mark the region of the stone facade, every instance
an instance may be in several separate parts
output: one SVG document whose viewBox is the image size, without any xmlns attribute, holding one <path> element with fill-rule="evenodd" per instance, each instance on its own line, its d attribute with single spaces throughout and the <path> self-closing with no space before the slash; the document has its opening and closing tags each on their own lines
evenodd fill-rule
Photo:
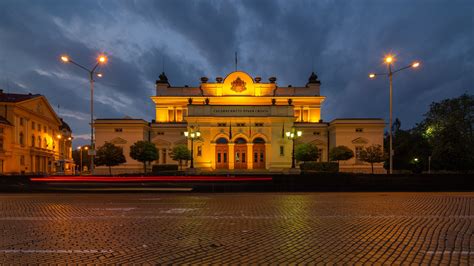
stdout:
<svg viewBox="0 0 474 266">
<path fill-rule="evenodd" d="M 225 79 L 217 77 L 215 82 L 209 82 L 208 78 L 202 77 L 200 87 L 172 87 L 163 72 L 156 84 L 156 95 L 151 97 L 155 105 L 155 119 L 150 123 L 140 119 L 97 119 L 95 123 L 97 147 L 108 141 L 123 147 L 127 163 L 116 167 L 115 172 L 141 172 L 142 165 L 129 157 L 129 146 L 139 140 L 148 140 L 154 143 L 159 150 L 160 158 L 153 164 L 178 164 L 169 157 L 173 147 L 180 144 L 188 145 L 191 150 L 191 141 L 184 136 L 184 131 L 199 130 L 201 137 L 194 141 L 194 166 L 200 170 L 229 172 L 253 170 L 264 171 L 286 171 L 291 167 L 292 141 L 285 137 L 285 132 L 294 128 L 304 133 L 295 143 L 311 143 L 317 146 L 320 152 L 320 161 L 328 161 L 328 152 L 333 147 L 341 145 L 347 146 L 357 152 L 360 148 L 376 144 L 383 145 L 384 121 L 381 119 L 336 119 L 328 123 L 321 120 L 321 106 L 325 99 L 320 93 L 320 82 L 314 72 L 305 86 L 297 87 L 278 87 L 274 77 L 269 78 L 269 82 L 263 83 L 260 77 L 253 78 L 245 72 L 237 71 L 229 74 Z M 362 172 L 369 172 L 371 166 L 355 158 L 340 164 L 341 171 Z M 375 164 L 376 172 L 385 172 L 381 164 Z M 105 168 L 98 167 L 96 171 L 105 173 Z"/>
<path fill-rule="evenodd" d="M 72 133 L 70 127 L 61 119 L 56 114 L 44 96 L 36 94 L 23 94 L 5 93 L 0 89 L 0 174 L 42 174 L 59 173 L 72 174 L 74 169 L 74 164 L 72 158 Z"/>
</svg>

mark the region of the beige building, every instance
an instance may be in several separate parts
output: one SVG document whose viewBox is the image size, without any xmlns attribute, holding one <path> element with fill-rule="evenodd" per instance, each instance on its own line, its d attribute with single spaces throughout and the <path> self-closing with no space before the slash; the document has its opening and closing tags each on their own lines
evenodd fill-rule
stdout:
<svg viewBox="0 0 474 266">
<path fill-rule="evenodd" d="M 71 144 L 72 139 L 70 127 L 64 121 L 58 117 L 44 96 L 36 94 L 23 94 L 5 93 L 0 89 L 0 174 L 41 174 L 62 173 L 71 174 L 74 168 Z"/>
<path fill-rule="evenodd" d="M 172 87 L 163 73 L 156 82 L 156 94 L 150 98 L 155 104 L 155 119 L 150 123 L 140 119 L 96 119 L 95 124 L 97 147 L 109 142 L 123 147 L 127 163 L 116 168 L 115 172 L 141 172 L 142 165 L 129 157 L 129 147 L 138 140 L 148 140 L 154 143 L 158 149 L 160 157 L 154 164 L 178 164 L 169 157 L 172 149 L 175 145 L 186 144 L 191 150 L 191 141 L 185 138 L 184 132 L 198 129 L 202 136 L 194 142 L 194 167 L 201 170 L 229 172 L 238 171 L 286 171 L 291 167 L 292 149 L 292 141 L 285 136 L 286 132 L 294 129 L 302 131 L 302 135 L 295 143 L 311 143 L 317 146 L 320 152 L 320 161 L 328 161 L 328 152 L 332 147 L 343 145 L 350 147 L 357 154 L 361 148 L 374 144 L 383 144 L 384 123 L 383 119 L 336 119 L 328 123 L 321 119 L 321 106 L 325 99 L 320 93 L 320 82 L 313 72 L 306 85 L 299 87 L 281 87 L 277 85 L 275 77 L 271 77 L 268 82 L 262 82 L 261 77 L 253 77 L 242 71 L 231 72 L 226 78 L 217 77 L 214 82 L 209 82 L 208 78 L 202 77 L 200 87 Z M 370 172 L 370 165 L 362 162 L 357 157 L 340 164 L 341 171 L 360 172 Z M 376 172 L 385 172 L 380 163 L 375 166 Z M 102 167 L 98 167 L 96 172 L 107 171 Z"/>
</svg>

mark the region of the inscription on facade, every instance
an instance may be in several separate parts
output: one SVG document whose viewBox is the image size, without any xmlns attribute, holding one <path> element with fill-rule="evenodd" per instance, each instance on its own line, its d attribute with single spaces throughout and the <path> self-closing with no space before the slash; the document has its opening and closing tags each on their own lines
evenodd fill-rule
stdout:
<svg viewBox="0 0 474 266">
<path fill-rule="evenodd" d="M 212 108 L 211 113 L 218 116 L 220 115 L 225 116 L 231 115 L 234 116 L 265 116 L 270 115 L 270 108 L 265 106 L 266 107 L 252 106 L 216 106 Z"/>
</svg>

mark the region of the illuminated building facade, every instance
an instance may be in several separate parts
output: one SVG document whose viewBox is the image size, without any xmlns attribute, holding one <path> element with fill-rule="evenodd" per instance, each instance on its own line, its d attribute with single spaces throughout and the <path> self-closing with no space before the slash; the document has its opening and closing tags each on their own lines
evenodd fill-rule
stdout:
<svg viewBox="0 0 474 266">
<path fill-rule="evenodd" d="M 72 133 L 70 127 L 60 118 L 57 115 L 44 96 L 37 94 L 26 94 L 6 93 L 0 90 L 0 174 L 45 174 L 58 173 L 73 174 L 74 164 L 72 157 Z"/>
<path fill-rule="evenodd" d="M 311 143 L 318 147 L 320 155 L 319 161 L 328 161 L 328 152 L 330 148 L 341 145 L 349 146 L 356 153 L 366 146 L 383 143 L 384 121 L 380 119 L 336 119 L 328 123 L 321 120 L 321 106 L 325 99 L 320 93 L 320 82 L 313 72 L 305 86 L 297 87 L 277 87 L 276 77 L 270 77 L 268 82 L 263 82 L 260 77 L 253 78 L 245 72 L 237 71 L 231 73 L 224 78 L 218 76 L 213 83 L 203 76 L 199 87 L 172 87 L 164 73 L 160 75 L 160 79 L 156 81 L 156 94 L 151 98 L 155 104 L 155 119 L 150 123 L 140 119 L 97 119 L 95 122 L 97 145 L 102 145 L 107 141 L 123 147 L 127 163 L 115 168 L 123 172 L 140 172 L 143 166 L 129 157 L 129 147 L 138 140 L 148 140 L 154 143 L 159 151 L 159 159 L 153 164 L 178 164 L 169 157 L 173 147 L 180 144 L 187 145 L 191 150 L 191 141 L 185 138 L 184 132 L 198 129 L 202 136 L 194 141 L 194 167 L 201 170 L 229 172 L 236 171 L 286 171 L 291 167 L 292 143 L 284 134 L 293 128 L 302 131 L 302 136 L 295 143 Z M 370 171 L 370 165 L 363 163 L 357 157 L 339 164 L 341 171 L 364 172 Z M 376 172 L 384 172 L 381 164 L 377 164 L 375 168 Z"/>
</svg>

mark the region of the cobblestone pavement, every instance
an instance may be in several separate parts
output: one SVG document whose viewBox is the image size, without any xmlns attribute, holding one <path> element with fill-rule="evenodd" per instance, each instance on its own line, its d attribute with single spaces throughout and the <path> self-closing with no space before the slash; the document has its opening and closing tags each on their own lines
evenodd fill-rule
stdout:
<svg viewBox="0 0 474 266">
<path fill-rule="evenodd" d="M 269 264 L 283 263 L 388 264 L 474 264 L 474 193 L 265 193 L 197 194 L 136 193 L 132 194 L 0 194 L 0 264 L 52 263 L 145 263 L 206 264 L 210 263 Z"/>
</svg>

